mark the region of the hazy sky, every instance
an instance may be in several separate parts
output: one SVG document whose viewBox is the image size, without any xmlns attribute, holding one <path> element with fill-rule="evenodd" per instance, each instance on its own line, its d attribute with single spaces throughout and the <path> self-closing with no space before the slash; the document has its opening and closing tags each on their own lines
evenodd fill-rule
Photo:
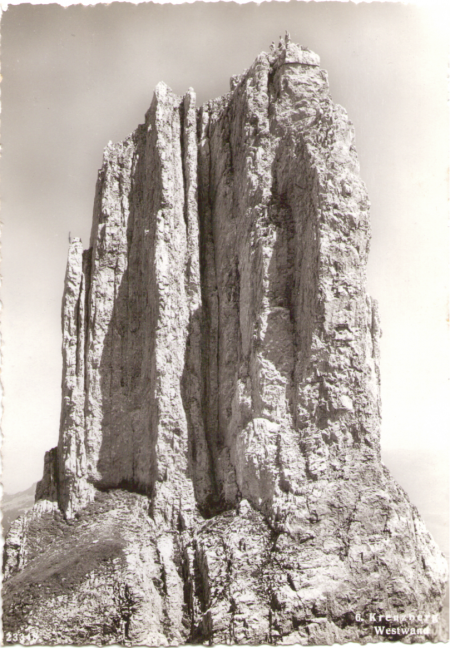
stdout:
<svg viewBox="0 0 450 648">
<path fill-rule="evenodd" d="M 187 5 L 113 3 L 109 6 L 71 7 L 22 5 L 9 7 L 2 18 L 2 153 L 3 286 L 4 486 L 7 493 L 24 489 L 41 477 L 44 451 L 57 444 L 60 411 L 61 357 L 60 313 L 69 231 L 88 245 L 96 177 L 106 143 L 122 139 L 143 121 L 156 84 L 162 79 L 179 95 L 194 86 L 200 104 L 229 90 L 229 77 L 249 66 L 257 55 L 288 29 L 293 40 L 316 51 L 329 75 L 332 98 L 346 108 L 356 128 L 356 145 L 372 205 L 372 243 L 368 273 L 370 293 L 379 300 L 383 336 L 381 340 L 383 420 L 382 445 L 386 462 L 426 515 L 439 515 L 436 499 L 446 508 L 449 410 L 447 165 L 448 161 L 447 65 L 448 52 L 442 18 L 426 9 L 391 2 L 363 4 L 312 2 L 246 4 L 197 2 Z"/>
</svg>

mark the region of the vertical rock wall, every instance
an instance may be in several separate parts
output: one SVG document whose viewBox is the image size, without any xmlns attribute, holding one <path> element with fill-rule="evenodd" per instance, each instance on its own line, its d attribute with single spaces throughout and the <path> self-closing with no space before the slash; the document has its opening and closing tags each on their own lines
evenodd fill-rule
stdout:
<svg viewBox="0 0 450 648">
<path fill-rule="evenodd" d="M 212 379 L 206 397 L 210 433 L 214 440 L 215 471 L 224 498 L 232 504 L 240 494 L 269 512 L 285 492 L 295 493 L 306 480 L 348 474 L 353 460 L 379 460 L 379 387 L 376 314 L 365 289 L 365 268 L 369 243 L 368 199 L 359 175 L 352 127 L 344 110 L 330 101 L 326 73 L 319 68 L 317 56 L 290 44 L 276 56 L 262 54 L 248 71 L 234 81 L 233 91 L 224 99 L 208 103 L 200 113 L 200 207 L 204 222 L 203 252 L 214 257 L 214 269 L 205 268 L 205 302 L 209 315 L 205 346 Z"/>
<path fill-rule="evenodd" d="M 90 500 L 97 488 L 124 486 L 149 495 L 167 523 L 178 524 L 179 501 L 185 501 L 187 519 L 192 517 L 196 504 L 211 511 L 234 505 L 241 495 L 269 514 L 306 481 L 347 474 L 354 460 L 379 460 L 379 411 L 376 314 L 364 287 L 368 242 L 368 200 L 358 172 L 353 130 L 344 110 L 330 102 L 327 79 L 315 55 L 289 43 L 280 53 L 260 56 L 246 73 L 234 81 L 232 93 L 201 108 L 197 119 L 193 90 L 181 100 L 160 83 L 144 124 L 123 143 L 107 147 L 98 185 L 90 250 L 83 255 L 80 241 L 74 240 L 69 256 L 64 305 L 65 387 L 59 451 L 60 502 L 68 515 Z"/>
<path fill-rule="evenodd" d="M 232 79 L 230 93 L 197 109 L 192 89 L 181 99 L 161 82 L 143 124 L 122 143 L 107 146 L 97 185 L 90 249 L 84 252 L 79 238 L 70 245 L 63 301 L 63 396 L 59 445 L 47 454 L 35 509 L 13 526 L 6 544 L 5 627 L 8 642 L 173 644 L 197 641 L 215 643 L 325 643 L 366 640 L 373 636 L 373 626 L 358 619 L 384 612 L 438 615 L 446 580 L 446 564 L 415 510 L 380 462 L 379 327 L 376 305 L 366 293 L 365 275 L 369 241 L 369 202 L 360 177 L 352 126 L 344 109 L 330 101 L 327 77 L 314 53 L 287 41 L 269 54 L 262 53 L 247 71 Z M 436 622 L 428 635 L 434 639 L 444 637 Z"/>
<path fill-rule="evenodd" d="M 124 142 L 107 147 L 98 180 L 90 250 L 83 254 L 80 240 L 74 240 L 70 248 L 65 288 L 63 322 L 64 386 L 60 441 L 58 447 L 60 503 L 69 518 L 92 498 L 96 488 L 126 487 L 151 496 L 154 515 L 170 526 L 189 524 L 195 509 L 194 488 L 200 503 L 210 492 L 209 456 L 202 425 L 201 312 L 198 209 L 197 204 L 197 155 L 195 94 L 191 90 L 182 101 L 163 84 L 159 84 L 145 124 Z M 193 456 L 200 469 L 193 471 Z"/>
</svg>

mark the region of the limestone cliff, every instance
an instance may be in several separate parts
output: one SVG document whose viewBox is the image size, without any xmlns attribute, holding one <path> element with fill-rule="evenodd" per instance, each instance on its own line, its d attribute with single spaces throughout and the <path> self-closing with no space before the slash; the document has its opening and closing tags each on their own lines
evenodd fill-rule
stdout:
<svg viewBox="0 0 450 648">
<path fill-rule="evenodd" d="M 369 241 L 369 201 L 359 174 L 353 128 L 344 109 L 331 101 L 326 75 L 316 55 L 287 41 L 269 54 L 262 53 L 247 71 L 232 79 L 230 93 L 197 109 L 193 89 L 181 99 L 159 83 L 144 123 L 122 143 L 107 146 L 98 179 L 90 248 L 85 252 L 79 238 L 71 242 L 63 298 L 63 391 L 59 446 L 48 453 L 35 507 L 14 524 L 7 540 L 4 627 L 8 643 L 114 643 L 158 645 L 195 642 L 315 644 L 375 639 L 374 621 L 382 614 L 383 640 L 401 635 L 422 640 L 444 638 L 438 619 L 446 578 L 446 563 L 405 494 L 381 463 L 379 441 L 380 415 L 377 308 L 366 292 L 365 275 Z"/>
</svg>

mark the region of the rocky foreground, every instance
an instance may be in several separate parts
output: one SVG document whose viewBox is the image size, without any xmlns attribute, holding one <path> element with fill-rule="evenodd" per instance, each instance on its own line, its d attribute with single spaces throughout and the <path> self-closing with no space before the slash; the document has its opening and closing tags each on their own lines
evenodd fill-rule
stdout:
<svg viewBox="0 0 450 648">
<path fill-rule="evenodd" d="M 59 446 L 46 454 L 44 476 L 37 488 L 35 507 L 13 523 L 5 547 L 4 628 L 6 643 L 164 645 L 191 643 L 307 644 L 377 640 L 435 641 L 447 638 L 440 616 L 447 575 L 446 562 L 404 492 L 380 461 L 379 326 L 376 305 L 366 293 L 365 277 L 369 240 L 369 201 L 359 173 L 352 125 L 344 109 L 331 101 L 327 79 L 316 54 L 287 40 L 267 54 L 263 52 L 249 69 L 231 80 L 231 92 L 196 109 L 193 89 L 181 98 L 159 83 L 144 123 L 122 143 L 107 146 L 98 180 L 90 247 L 85 252 L 78 238 L 70 246 L 63 301 L 63 395 Z"/>
</svg>

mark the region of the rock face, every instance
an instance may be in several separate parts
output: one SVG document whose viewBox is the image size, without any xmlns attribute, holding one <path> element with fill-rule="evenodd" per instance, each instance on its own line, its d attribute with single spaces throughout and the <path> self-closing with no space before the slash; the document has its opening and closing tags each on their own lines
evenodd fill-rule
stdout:
<svg viewBox="0 0 450 648">
<path fill-rule="evenodd" d="M 352 125 L 343 108 L 331 102 L 326 75 L 316 55 L 287 41 L 269 54 L 262 53 L 245 73 L 232 79 L 230 93 L 197 109 L 192 89 L 181 99 L 159 83 L 144 123 L 122 143 L 107 146 L 98 180 L 90 248 L 85 252 L 79 239 L 71 242 L 63 301 L 63 394 L 59 446 L 47 453 L 35 507 L 14 523 L 6 542 L 4 627 L 7 643 L 112 643 L 162 645 L 194 642 L 315 644 L 408 636 L 408 641 L 445 639 L 438 618 L 446 581 L 446 563 L 405 494 L 381 463 L 379 441 L 380 415 L 377 308 L 364 288 L 369 239 L 369 203 L 359 172 Z M 378 620 L 384 636 L 376 634 L 374 622 Z"/>
</svg>

